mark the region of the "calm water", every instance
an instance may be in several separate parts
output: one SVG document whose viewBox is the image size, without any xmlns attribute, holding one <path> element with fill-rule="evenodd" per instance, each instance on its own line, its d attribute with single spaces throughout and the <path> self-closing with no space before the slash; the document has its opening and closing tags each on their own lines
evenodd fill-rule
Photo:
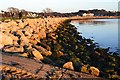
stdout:
<svg viewBox="0 0 120 80">
<path fill-rule="evenodd" d="M 85 21 L 81 21 L 75 20 L 77 21 L 72 21 L 71 24 L 75 25 L 77 28 L 78 32 L 79 32 L 83 33 L 81 35 L 86 38 L 90 38 L 91 39 L 95 41 L 93 42 L 97 42 L 99 46 L 103 48 L 107 48 L 110 47 L 110 51 L 115 52 L 117 51 L 118 47 L 118 19 L 92 19 L 94 20 Z"/>
</svg>

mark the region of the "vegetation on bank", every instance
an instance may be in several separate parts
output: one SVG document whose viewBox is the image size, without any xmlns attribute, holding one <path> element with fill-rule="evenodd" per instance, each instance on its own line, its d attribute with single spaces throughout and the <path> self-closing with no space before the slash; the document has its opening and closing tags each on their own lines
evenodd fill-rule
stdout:
<svg viewBox="0 0 120 80">
<path fill-rule="evenodd" d="M 79 32 L 78 33 L 76 27 L 70 24 L 70 20 L 65 20 L 63 24 L 62 23 L 55 32 L 51 33 L 47 33 L 46 38 L 39 40 L 42 42 L 36 45 L 38 45 L 43 47 L 52 52 L 52 55 L 44 58 L 43 62 L 58 66 L 62 67 L 65 62 L 71 61 L 73 64 L 75 71 L 81 71 L 87 73 L 91 73 L 88 70 L 91 67 L 89 66 L 93 66 L 99 69 L 100 71 L 100 75 L 98 76 L 105 78 L 113 78 L 118 79 L 118 78 L 120 75 L 119 70 L 120 72 L 120 58 L 117 53 L 107 52 L 109 51 L 108 49 L 104 49 L 97 46 L 96 47 L 96 43 L 93 43 L 93 40 L 89 39 L 87 39 L 81 36 Z M 86 71 L 82 71 L 82 68 L 83 66 L 87 68 L 87 69 Z"/>
</svg>

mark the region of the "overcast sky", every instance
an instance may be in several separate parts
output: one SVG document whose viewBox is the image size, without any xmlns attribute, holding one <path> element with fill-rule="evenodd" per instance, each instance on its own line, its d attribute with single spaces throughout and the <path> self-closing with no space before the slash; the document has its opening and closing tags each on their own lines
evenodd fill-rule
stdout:
<svg viewBox="0 0 120 80">
<path fill-rule="evenodd" d="M 83 9 L 87 10 L 90 9 L 104 9 L 112 11 L 118 11 L 118 4 L 119 0 L 99 0 L 101 1 L 93 0 L 1 0 L 0 3 L 0 10 L 7 10 L 8 7 L 15 7 L 20 9 L 24 9 L 28 11 L 31 11 L 42 12 L 42 10 L 46 8 L 50 8 L 54 11 L 57 12 L 73 12 Z"/>
</svg>

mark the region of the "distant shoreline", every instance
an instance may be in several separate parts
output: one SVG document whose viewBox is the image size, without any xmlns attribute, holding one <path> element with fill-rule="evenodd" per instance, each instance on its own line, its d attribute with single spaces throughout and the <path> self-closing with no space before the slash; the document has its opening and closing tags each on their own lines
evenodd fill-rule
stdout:
<svg viewBox="0 0 120 80">
<path fill-rule="evenodd" d="M 80 16 L 76 16 L 72 17 L 69 17 L 70 20 L 79 20 L 92 19 L 120 19 L 120 16 L 86 16 L 84 17 Z"/>
<path fill-rule="evenodd" d="M 96 19 L 120 19 L 120 16 L 74 16 L 72 17 L 56 17 L 57 18 L 64 18 L 70 20 L 84 20 L 87 21 L 85 20 Z M 1 21 L 3 17 L 0 17 L 0 21 Z M 7 19 L 6 17 L 5 21 Z M 39 16 L 39 18 L 40 18 L 40 17 Z M 51 18 L 52 18 L 52 17 L 51 16 Z M 9 19 L 9 18 L 8 17 L 8 19 Z M 31 17 L 31 19 L 32 19 L 32 18 Z M 55 18 L 55 17 L 54 17 L 54 18 Z"/>
</svg>

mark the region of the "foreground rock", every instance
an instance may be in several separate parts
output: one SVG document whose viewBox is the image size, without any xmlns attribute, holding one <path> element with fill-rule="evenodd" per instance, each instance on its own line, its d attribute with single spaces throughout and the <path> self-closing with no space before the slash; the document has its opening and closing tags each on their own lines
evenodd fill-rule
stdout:
<svg viewBox="0 0 120 80">
<path fill-rule="evenodd" d="M 35 57 L 36 58 L 42 60 L 44 59 L 40 52 L 33 48 L 32 50 L 31 48 L 32 53 Z"/>
<path fill-rule="evenodd" d="M 89 67 L 88 65 L 85 65 L 81 67 L 81 72 L 87 73 L 91 73 L 90 74 L 95 76 L 99 76 L 100 72 L 99 69 L 92 66 Z"/>
<path fill-rule="evenodd" d="M 52 52 L 47 50 L 47 49 L 44 48 L 40 46 L 35 46 L 35 48 L 36 48 L 40 51 L 42 55 L 49 56 L 53 53 Z"/>
<path fill-rule="evenodd" d="M 92 75 L 99 76 L 100 72 L 99 69 L 98 69 L 94 67 L 90 67 L 90 69 L 89 69 Z"/>
<path fill-rule="evenodd" d="M 46 64 L 43 63 L 38 61 L 26 58 L 15 56 L 5 53 L 2 53 L 2 62 L 0 62 L 1 63 L 3 64 L 1 65 L 0 66 L 0 71 L 2 71 L 2 75 L 1 73 L 0 77 L 2 76 L 3 79 L 15 79 L 13 80 L 18 79 L 34 79 L 34 80 L 42 78 L 47 79 L 67 79 L 69 78 L 71 80 L 74 78 L 75 79 L 80 79 L 84 78 L 85 79 L 89 79 L 89 78 L 94 80 L 95 79 L 104 80 L 102 79 L 101 78 L 86 74 L 82 73 L 69 70 L 61 68 L 54 66 L 53 66 Z"/>
<path fill-rule="evenodd" d="M 69 69 L 74 70 L 73 63 L 72 62 L 68 62 L 64 64 L 63 67 L 64 68 L 65 68 Z"/>
<path fill-rule="evenodd" d="M 22 46 L 16 45 L 8 45 L 4 47 L 3 50 L 5 52 L 24 52 L 24 48 Z"/>
</svg>

